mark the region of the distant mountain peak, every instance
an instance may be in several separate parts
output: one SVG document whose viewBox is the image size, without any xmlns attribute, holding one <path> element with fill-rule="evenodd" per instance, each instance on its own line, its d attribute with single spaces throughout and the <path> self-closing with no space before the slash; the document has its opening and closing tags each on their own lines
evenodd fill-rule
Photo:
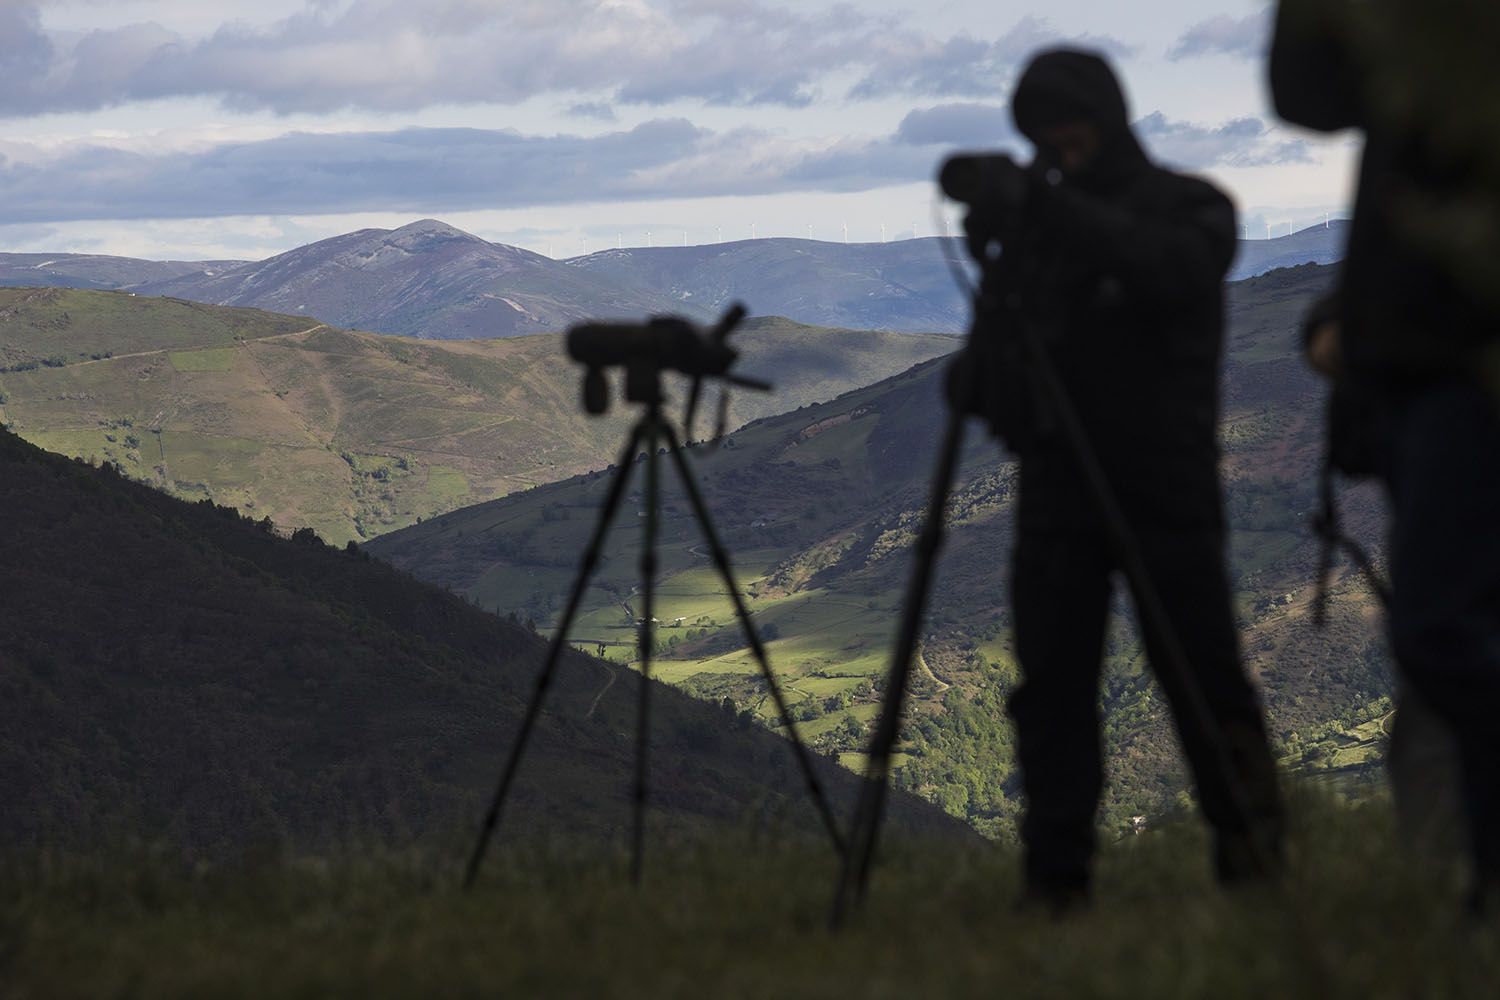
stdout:
<svg viewBox="0 0 1500 1000">
<path fill-rule="evenodd" d="M 480 238 L 451 225 L 436 219 L 427 218 L 415 221 L 390 232 L 390 236 L 413 235 L 438 235 L 462 238 L 479 241 Z"/>
<path fill-rule="evenodd" d="M 411 251 L 421 251 L 436 245 L 451 243 L 464 243 L 487 247 L 489 243 L 478 237 L 438 220 L 422 219 L 382 235 L 379 243 Z"/>
</svg>

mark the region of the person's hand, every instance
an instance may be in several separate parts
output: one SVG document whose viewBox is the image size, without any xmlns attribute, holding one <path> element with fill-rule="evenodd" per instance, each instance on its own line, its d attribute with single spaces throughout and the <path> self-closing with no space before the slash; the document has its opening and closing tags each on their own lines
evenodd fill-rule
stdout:
<svg viewBox="0 0 1500 1000">
<path fill-rule="evenodd" d="M 979 414 L 979 398 L 977 373 L 970 353 L 967 349 L 957 353 L 947 366 L 944 378 L 944 391 L 946 401 L 950 409 L 966 416 Z"/>
<path fill-rule="evenodd" d="M 1320 373 L 1331 378 L 1340 374 L 1343 368 L 1343 357 L 1341 333 L 1341 325 L 1338 320 L 1328 320 L 1317 325 L 1312 331 L 1306 345 L 1306 355 L 1311 366 Z"/>
</svg>

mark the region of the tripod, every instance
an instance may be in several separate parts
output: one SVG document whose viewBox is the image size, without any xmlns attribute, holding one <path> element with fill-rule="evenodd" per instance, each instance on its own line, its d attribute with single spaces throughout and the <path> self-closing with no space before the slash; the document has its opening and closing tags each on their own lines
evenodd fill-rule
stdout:
<svg viewBox="0 0 1500 1000">
<path fill-rule="evenodd" d="M 465 875 L 465 888 L 472 885 L 499 819 L 583 597 L 599 563 L 605 538 L 621 503 L 637 456 L 644 448 L 645 524 L 639 567 L 643 608 L 637 622 L 637 642 L 642 675 L 639 689 L 631 870 L 633 883 L 640 884 L 643 866 L 644 815 L 647 798 L 647 765 L 653 636 L 654 585 L 660 500 L 659 462 L 662 445 L 672 460 L 718 572 L 732 600 L 737 617 L 793 747 L 813 801 L 837 853 L 842 856 L 846 848 L 808 750 L 798 736 L 779 684 L 771 671 L 763 645 L 735 581 L 726 550 L 721 543 L 683 452 L 678 435 L 662 412 L 661 364 L 643 359 L 627 366 L 626 399 L 646 406 L 644 412 L 631 429 L 557 629 L 481 829 Z M 696 403 L 698 387 L 695 381 L 693 399 Z"/>
</svg>

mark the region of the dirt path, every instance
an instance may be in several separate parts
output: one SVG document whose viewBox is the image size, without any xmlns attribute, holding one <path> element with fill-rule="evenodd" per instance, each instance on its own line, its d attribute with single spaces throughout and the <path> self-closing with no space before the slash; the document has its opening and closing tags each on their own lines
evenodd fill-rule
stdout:
<svg viewBox="0 0 1500 1000">
<path fill-rule="evenodd" d="M 145 351 L 114 355 L 109 357 L 77 362 L 66 365 L 66 369 L 108 363 L 120 360 L 176 352 L 186 352 L 215 349 L 215 347 L 199 347 L 169 348 L 159 348 Z M 326 326 L 320 323 L 304 330 L 239 341 L 230 346 L 240 346 L 250 343 L 256 343 L 300 336 L 311 333 Z"/>
<path fill-rule="evenodd" d="M 618 669 L 608 664 L 603 664 L 609 672 L 608 680 L 592 701 L 586 713 L 585 718 L 592 718 L 600 702 L 605 695 L 618 680 Z"/>
<path fill-rule="evenodd" d="M 940 679 L 931 669 L 921 651 L 919 649 L 916 654 L 916 665 L 919 671 L 927 676 L 937 686 L 939 693 L 948 690 L 952 685 Z"/>
</svg>

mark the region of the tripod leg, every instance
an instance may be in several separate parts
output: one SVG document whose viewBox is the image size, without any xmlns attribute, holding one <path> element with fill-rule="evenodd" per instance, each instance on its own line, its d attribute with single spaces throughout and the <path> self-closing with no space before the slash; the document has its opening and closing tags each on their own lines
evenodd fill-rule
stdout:
<svg viewBox="0 0 1500 1000">
<path fill-rule="evenodd" d="M 497 825 L 502 809 L 566 642 L 566 637 L 601 555 L 603 543 L 623 496 L 635 455 L 644 431 L 638 424 L 632 431 L 608 490 L 600 515 L 554 637 L 550 645 L 532 697 L 526 708 L 515 740 L 488 810 L 485 815 L 479 836 L 467 866 L 464 882 L 465 889 L 473 885 L 490 839 Z"/>
<path fill-rule="evenodd" d="M 964 431 L 964 417 L 960 412 L 950 411 L 932 484 L 930 497 L 907 590 L 902 620 L 877 728 L 872 738 L 867 768 L 850 831 L 850 849 L 845 857 L 829 922 L 834 929 L 840 926 L 849 907 L 862 902 L 869 878 L 888 786 L 891 754 L 899 737 L 906 693 L 937 557 L 943 541 L 945 512 L 956 473 Z"/>
<path fill-rule="evenodd" d="M 653 648 L 654 583 L 657 571 L 656 558 L 659 500 L 659 467 L 657 451 L 660 421 L 653 417 L 649 419 L 643 436 L 646 450 L 645 491 L 646 517 L 640 563 L 640 573 L 642 592 L 642 615 L 637 634 L 641 673 L 639 698 L 632 854 L 632 882 L 639 886 L 643 873 L 644 820 L 647 795 L 647 768 L 649 735 L 650 671 Z"/>
<path fill-rule="evenodd" d="M 673 460 L 710 550 L 717 569 L 729 593 L 753 655 L 766 682 L 782 722 L 787 732 L 808 785 L 811 796 L 838 854 L 847 857 L 847 848 L 815 770 L 809 753 L 797 733 L 782 692 L 770 668 L 763 644 L 753 624 L 736 583 L 726 552 L 715 531 L 706 505 L 683 455 L 674 431 L 668 425 L 664 431 Z"/>
</svg>

